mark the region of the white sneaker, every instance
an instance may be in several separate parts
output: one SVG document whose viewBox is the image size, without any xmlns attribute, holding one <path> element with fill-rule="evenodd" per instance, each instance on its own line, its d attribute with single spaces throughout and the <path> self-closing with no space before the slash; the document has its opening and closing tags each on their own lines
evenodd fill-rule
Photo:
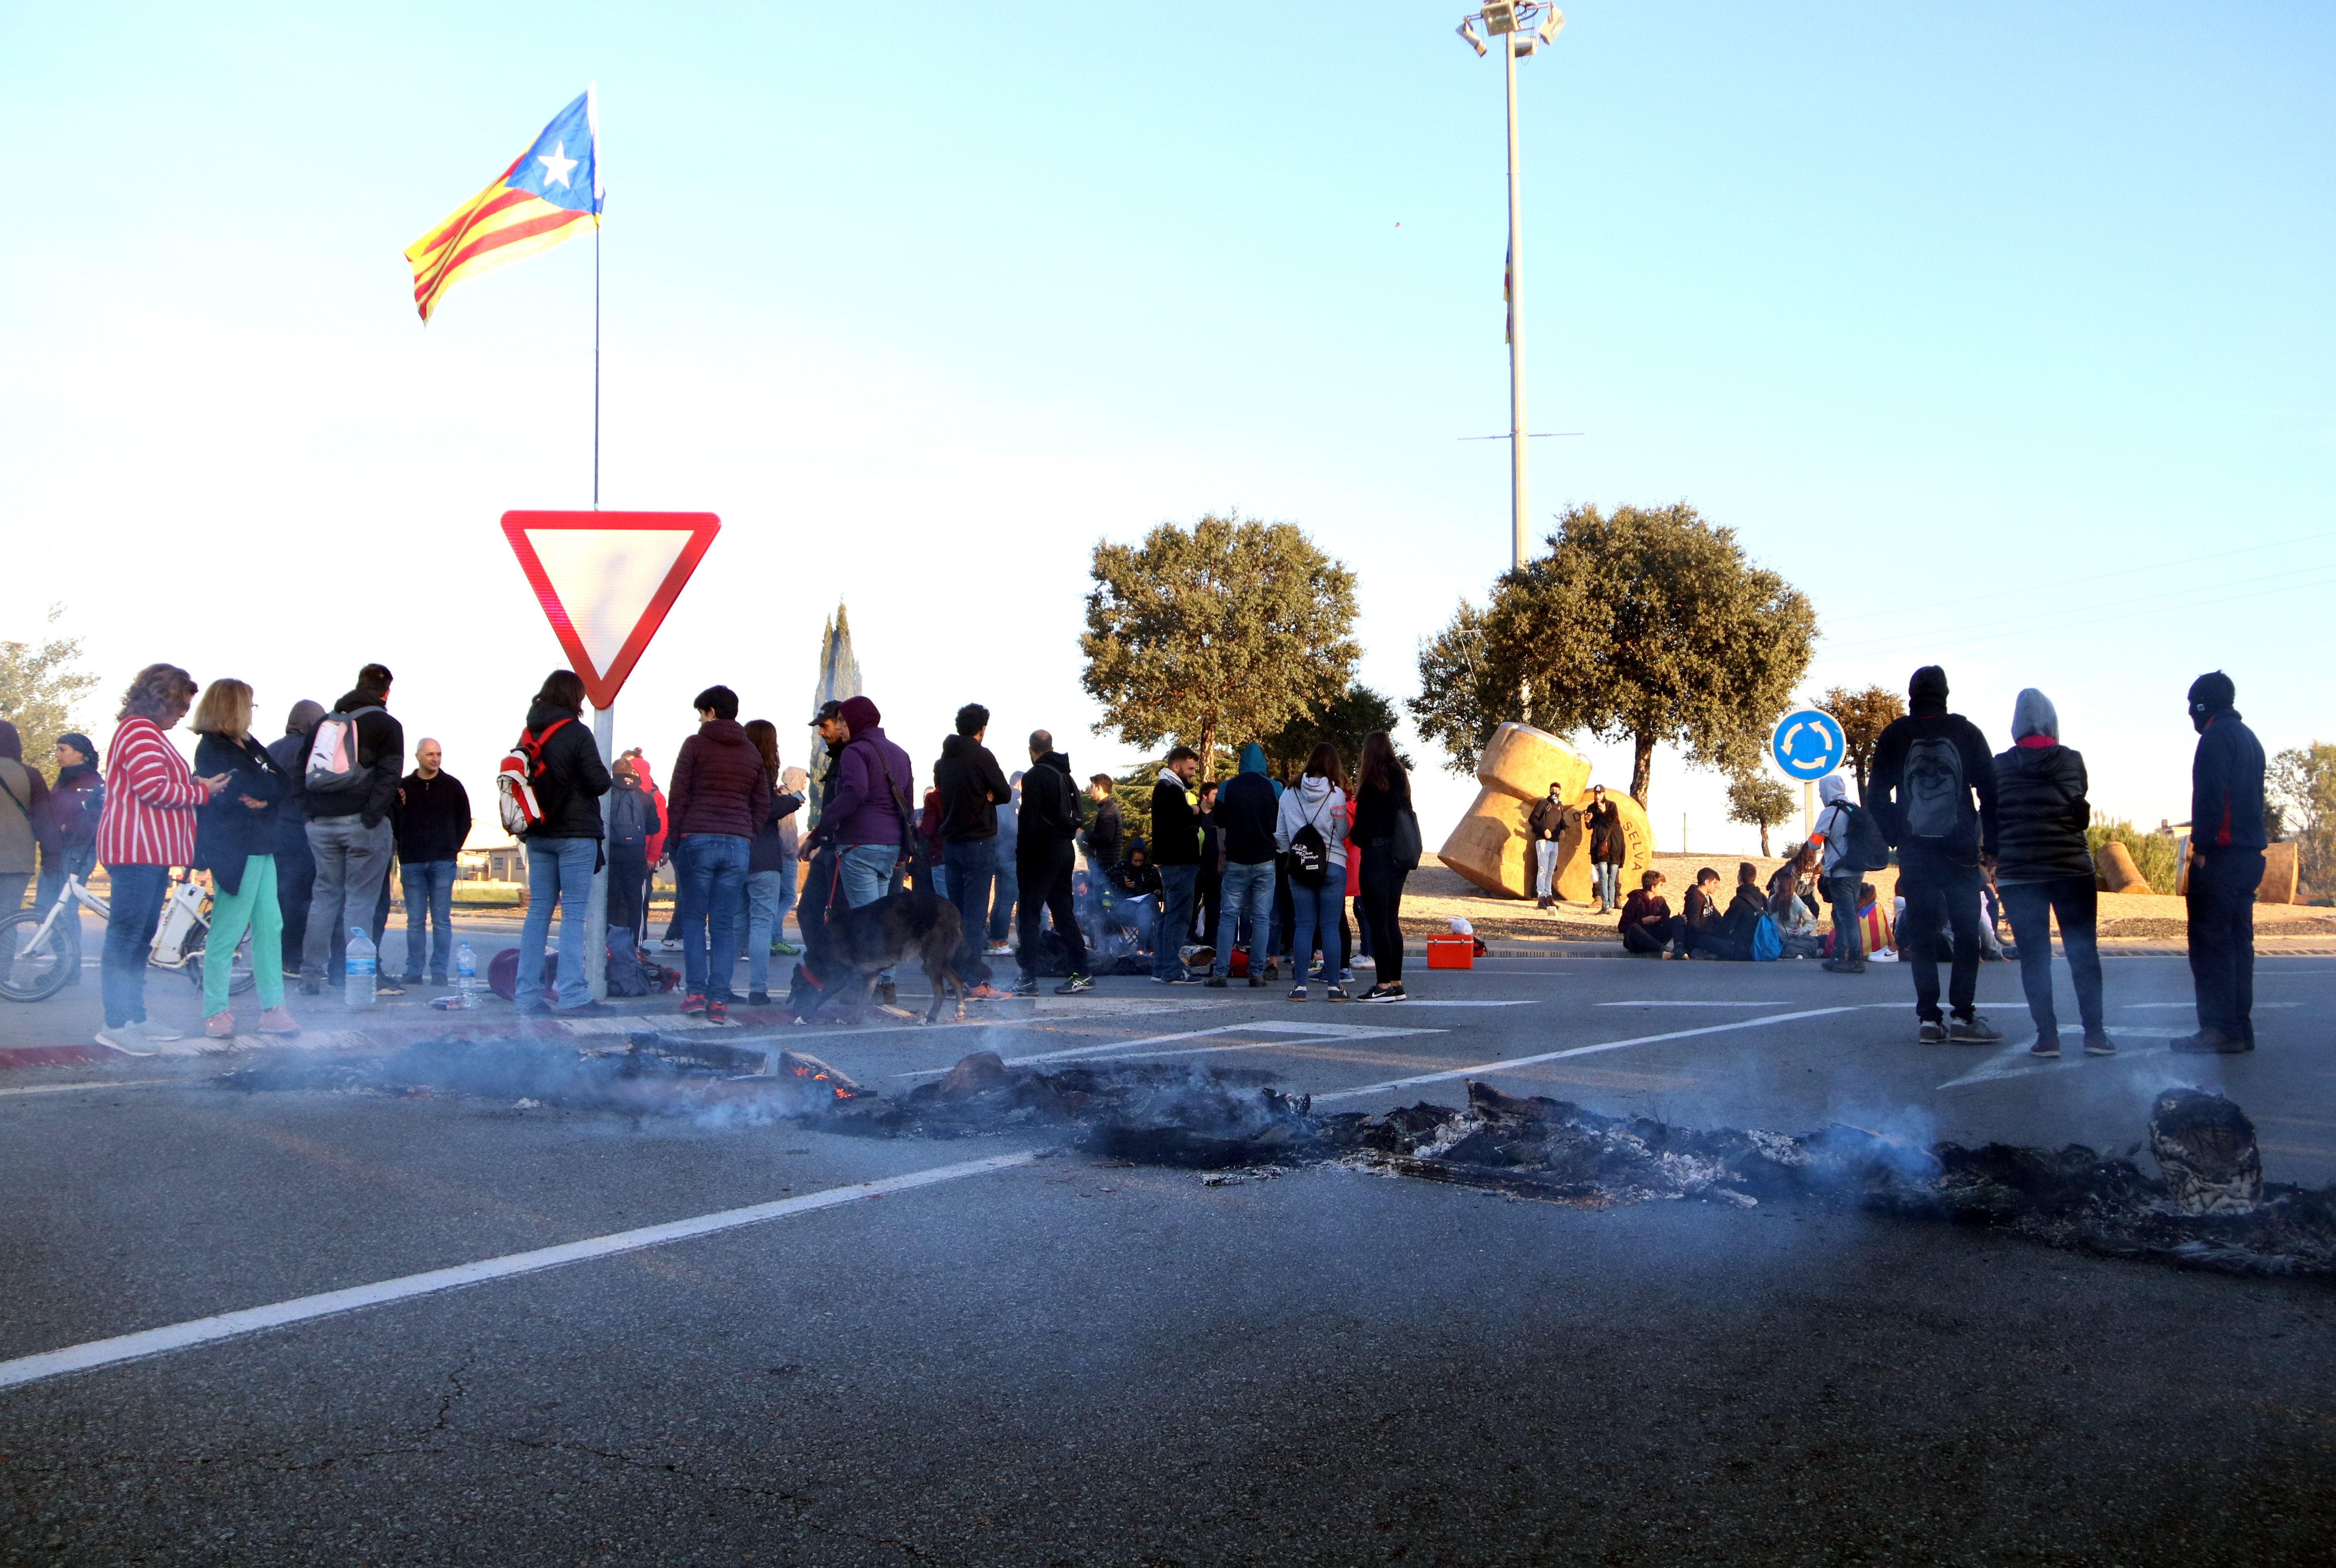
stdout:
<svg viewBox="0 0 2336 1568">
<path fill-rule="evenodd" d="M 147 1043 L 161 1044 L 180 1041 L 186 1037 L 183 1032 L 147 1020 L 141 1020 L 128 1027 Z"/>
<path fill-rule="evenodd" d="M 135 1031 L 135 1025 L 101 1029 L 93 1037 L 95 1044 L 123 1056 L 137 1057 L 151 1057 L 157 1054 L 154 1050 L 136 1048 L 143 1043 Z"/>
<path fill-rule="evenodd" d="M 1015 950 L 1009 943 L 999 942 L 988 946 L 985 950 L 985 955 L 989 957 L 1010 956 Z"/>
</svg>

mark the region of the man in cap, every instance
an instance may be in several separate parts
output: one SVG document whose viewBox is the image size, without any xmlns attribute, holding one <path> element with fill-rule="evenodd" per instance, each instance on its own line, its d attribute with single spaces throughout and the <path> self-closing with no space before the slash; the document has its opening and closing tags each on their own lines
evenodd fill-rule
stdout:
<svg viewBox="0 0 2336 1568">
<path fill-rule="evenodd" d="M 2234 683 L 2218 670 L 2201 677 L 2188 688 L 2189 715 L 2200 738 L 2194 756 L 2190 847 L 2186 882 L 2189 951 L 2199 1026 L 2197 1032 L 2169 1042 L 2176 1052 L 2232 1054 L 2252 1050 L 2253 907 L 2264 871 L 2267 839 L 2263 810 L 2265 762 L 2263 748 L 2234 708 Z"/>
<path fill-rule="evenodd" d="M 822 738 L 835 729 L 844 737 L 832 771 L 832 789 L 815 833 L 839 851 L 841 890 L 847 907 L 856 908 L 877 901 L 898 889 L 916 814 L 910 792 L 916 784 L 915 766 L 904 750 L 884 735 L 877 705 L 862 695 L 842 700 L 832 720 L 822 726 Z M 883 1006 L 895 1005 L 894 975 L 887 969 L 878 976 L 875 992 Z"/>
</svg>

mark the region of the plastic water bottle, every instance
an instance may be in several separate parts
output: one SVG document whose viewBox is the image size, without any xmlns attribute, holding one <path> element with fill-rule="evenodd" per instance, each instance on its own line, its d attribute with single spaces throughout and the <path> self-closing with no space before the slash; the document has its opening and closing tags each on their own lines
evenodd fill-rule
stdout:
<svg viewBox="0 0 2336 1568">
<path fill-rule="evenodd" d="M 476 974 L 475 952 L 466 940 L 458 944 L 455 953 L 458 999 L 456 1005 L 462 1009 L 477 1006 L 473 994 Z"/>
<path fill-rule="evenodd" d="M 345 966 L 346 1004 L 352 1008 L 370 1008 L 375 1005 L 377 955 L 375 947 L 360 927 L 350 930 Z"/>
</svg>

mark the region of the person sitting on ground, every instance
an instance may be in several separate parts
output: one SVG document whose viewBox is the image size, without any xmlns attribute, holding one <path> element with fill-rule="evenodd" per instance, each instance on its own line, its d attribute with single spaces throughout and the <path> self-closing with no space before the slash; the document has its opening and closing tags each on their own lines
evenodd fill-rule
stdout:
<svg viewBox="0 0 2336 1568">
<path fill-rule="evenodd" d="M 1776 922 L 1784 949 L 1784 958 L 1815 957 L 1819 951 L 1818 912 L 1815 892 L 1821 853 L 1820 846 L 1813 842 L 1792 847 L 1789 859 L 1769 880 L 1768 912 Z"/>
<path fill-rule="evenodd" d="M 1686 893 L 1683 918 L 1685 940 L 1682 948 L 1686 956 L 1725 957 L 1722 948 L 1724 920 L 1717 898 L 1720 881 L 1719 873 L 1713 868 L 1704 867 L 1698 870 L 1695 885 Z"/>
<path fill-rule="evenodd" d="M 1732 961 L 1749 961 L 1753 955 L 1753 939 L 1761 917 L 1767 913 L 1767 900 L 1762 891 L 1758 869 L 1752 862 L 1739 862 L 1737 884 L 1721 925 L 1719 940 L 1724 950 L 1720 955 Z"/>
<path fill-rule="evenodd" d="M 1661 872 L 1650 870 L 1642 873 L 1640 889 L 1630 894 L 1622 909 L 1620 926 L 1624 949 L 1630 953 L 1684 959 L 1686 955 L 1685 920 L 1671 912 L 1667 901 L 1657 891 L 1666 880 Z"/>
<path fill-rule="evenodd" d="M 1138 952 L 1151 951 L 1157 919 L 1162 881 L 1158 869 L 1151 862 L 1148 843 L 1142 836 L 1126 839 L 1124 858 L 1107 871 L 1104 876 L 1103 901 L 1105 926 L 1132 933 Z"/>
<path fill-rule="evenodd" d="M 1877 888 L 1870 881 L 1860 881 L 1855 911 L 1865 952 L 1894 959 L 1894 924 L 1890 914 L 1883 909 Z"/>
</svg>

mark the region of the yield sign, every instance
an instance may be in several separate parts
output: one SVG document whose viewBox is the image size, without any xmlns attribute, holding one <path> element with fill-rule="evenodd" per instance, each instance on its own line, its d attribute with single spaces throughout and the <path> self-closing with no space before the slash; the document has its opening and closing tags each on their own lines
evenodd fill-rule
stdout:
<svg viewBox="0 0 2336 1568">
<path fill-rule="evenodd" d="M 561 647 L 584 683 L 592 706 L 607 709 L 617 696 L 720 529 L 715 514 L 696 512 L 513 511 L 503 513 L 501 526 Z"/>
</svg>

